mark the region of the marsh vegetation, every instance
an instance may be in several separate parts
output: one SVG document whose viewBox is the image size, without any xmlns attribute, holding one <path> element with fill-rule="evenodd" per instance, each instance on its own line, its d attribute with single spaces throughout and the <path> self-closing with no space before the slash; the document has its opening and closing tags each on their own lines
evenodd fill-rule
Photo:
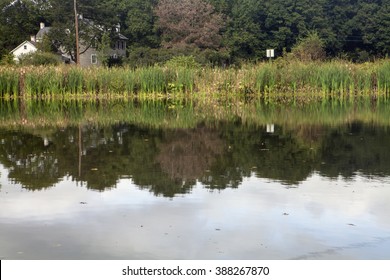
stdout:
<svg viewBox="0 0 390 280">
<path fill-rule="evenodd" d="M 0 67 L 0 96 L 7 99 L 19 97 L 36 99 L 43 98 L 53 98 L 57 99 L 83 97 L 95 98 L 104 97 L 142 97 L 151 99 L 183 97 L 196 98 L 202 97 L 207 99 L 218 98 L 222 96 L 239 96 L 248 98 L 259 98 L 265 101 L 315 101 L 338 100 L 345 101 L 363 97 L 369 97 L 373 99 L 387 99 L 390 91 L 390 62 L 386 60 L 380 60 L 372 63 L 356 64 L 345 61 L 312 62 L 293 61 L 281 59 L 271 63 L 249 64 L 239 68 L 185 67 L 181 66 L 177 67 L 158 66 L 135 68 L 94 68 L 82 69 L 74 67 Z"/>
</svg>

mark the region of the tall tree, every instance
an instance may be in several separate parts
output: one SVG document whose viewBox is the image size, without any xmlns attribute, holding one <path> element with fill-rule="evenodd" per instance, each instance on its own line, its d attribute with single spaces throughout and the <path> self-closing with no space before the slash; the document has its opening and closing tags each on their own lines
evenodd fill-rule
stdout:
<svg viewBox="0 0 390 280">
<path fill-rule="evenodd" d="M 326 18 L 328 19 L 334 36 L 333 40 L 329 40 L 327 43 L 327 48 L 330 53 L 334 55 L 343 51 L 347 52 L 352 51 L 356 48 L 356 43 L 360 43 L 362 37 L 356 31 L 356 27 L 354 21 L 356 15 L 357 9 L 357 0 L 327 0 L 324 4 L 324 10 Z M 371 0 L 364 0 L 369 1 Z"/>
<path fill-rule="evenodd" d="M 202 49 L 218 49 L 222 43 L 222 37 L 220 32 L 224 24 L 222 15 L 216 12 L 212 5 L 203 0 L 160 0 L 155 11 L 158 17 L 158 26 L 162 33 L 163 45 L 168 48 L 175 47 L 183 48 L 184 47 L 196 47 Z"/>
<path fill-rule="evenodd" d="M 160 42 L 155 26 L 156 24 L 156 17 L 154 13 L 154 9 L 157 4 L 157 0 L 120 0 L 118 12 L 121 23 L 123 28 L 122 29 L 123 34 L 129 38 L 129 45 L 132 47 L 158 47 Z"/>
<path fill-rule="evenodd" d="M 231 18 L 225 36 L 226 41 L 234 57 L 243 58 L 254 58 L 261 57 L 263 52 L 267 47 L 265 42 L 266 34 L 266 30 L 264 27 L 265 11 L 264 6 L 262 6 L 259 0 L 244 0 L 240 1 L 234 1 L 231 12 Z"/>
<path fill-rule="evenodd" d="M 91 46 L 96 47 L 100 42 L 104 34 L 108 33 L 112 39 L 115 35 L 116 28 L 119 21 L 114 4 L 116 0 L 106 1 L 84 0 L 77 0 L 78 7 L 79 21 L 80 54 L 85 53 Z M 49 36 L 60 51 L 69 55 L 74 62 L 76 60 L 75 53 L 76 44 L 75 31 L 75 22 L 73 6 L 73 1 L 51 0 L 51 4 L 54 8 L 49 12 L 47 16 L 52 26 Z"/>
<path fill-rule="evenodd" d="M 376 40 L 375 45 L 376 50 L 382 54 L 382 55 L 387 56 L 390 54 L 390 0 L 382 0 L 382 5 L 377 11 L 376 15 L 374 18 L 376 22 L 375 36 Z"/>
<path fill-rule="evenodd" d="M 0 1 L 0 56 L 6 54 L 25 40 L 29 40 L 31 35 L 36 34 L 39 28 L 39 22 L 43 20 L 41 11 L 34 1 L 24 0 L 18 0 L 14 1 Z"/>
<path fill-rule="evenodd" d="M 303 36 L 312 31 L 318 32 L 318 34 L 330 37 L 329 30 L 327 30 L 328 23 L 325 18 L 322 5 L 325 1 L 321 0 L 315 2 L 308 0 L 271 0 L 265 2 L 266 12 L 265 28 L 267 29 L 268 35 L 267 41 L 276 48 L 281 50 L 285 47 L 288 51 L 295 44 L 298 38 Z"/>
</svg>

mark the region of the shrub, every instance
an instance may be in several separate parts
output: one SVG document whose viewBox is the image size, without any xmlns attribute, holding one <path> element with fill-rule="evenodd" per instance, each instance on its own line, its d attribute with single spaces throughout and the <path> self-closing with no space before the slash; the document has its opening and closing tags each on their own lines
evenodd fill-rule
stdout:
<svg viewBox="0 0 390 280">
<path fill-rule="evenodd" d="M 324 60 L 326 57 L 323 40 L 319 37 L 318 33 L 314 32 L 310 32 L 307 37 L 298 40 L 296 44 L 292 49 L 289 57 L 302 61 L 307 61 Z"/>
<path fill-rule="evenodd" d="M 209 64 L 212 66 L 222 66 L 222 67 L 230 65 L 232 60 L 230 53 L 228 49 L 223 49 L 217 50 L 207 49 L 202 52 L 204 59 L 206 63 L 204 64 Z"/>
<path fill-rule="evenodd" d="M 173 64 L 178 63 L 181 65 L 195 65 L 212 66 L 225 66 L 231 64 L 231 57 L 229 51 L 226 49 L 217 50 L 207 49 L 202 50 L 200 49 L 194 48 L 156 49 L 144 47 L 133 48 L 129 49 L 129 57 L 123 62 L 132 68 L 159 65 L 163 65 L 173 63 Z M 183 61 L 187 59 L 187 62 Z M 188 61 L 192 59 L 192 62 Z"/>
<path fill-rule="evenodd" d="M 140 47 L 136 48 L 131 48 L 129 51 L 129 55 L 127 59 L 126 64 L 132 67 L 140 67 L 155 66 L 153 65 L 164 63 L 176 55 L 178 53 L 168 49 L 155 49 L 146 47 Z"/>
<path fill-rule="evenodd" d="M 1 58 L 0 63 L 0 65 L 14 65 L 15 63 L 13 54 L 6 54 Z"/>
<path fill-rule="evenodd" d="M 190 55 L 190 56 L 179 55 L 172 58 L 165 63 L 165 67 L 166 66 L 169 68 L 177 68 L 181 67 L 186 68 L 199 68 L 200 66 L 200 64 L 196 61 L 194 56 Z"/>
<path fill-rule="evenodd" d="M 51 53 L 43 52 L 33 52 L 35 53 L 31 53 L 21 56 L 19 59 L 19 63 L 24 66 L 29 66 L 29 65 L 33 66 L 48 65 L 56 65 L 60 64 L 61 60 L 59 56 Z"/>
</svg>

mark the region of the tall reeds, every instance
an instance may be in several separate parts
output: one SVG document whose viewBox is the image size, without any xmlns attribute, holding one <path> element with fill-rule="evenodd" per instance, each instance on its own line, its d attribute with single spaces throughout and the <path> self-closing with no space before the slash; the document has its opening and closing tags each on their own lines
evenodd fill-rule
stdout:
<svg viewBox="0 0 390 280">
<path fill-rule="evenodd" d="M 385 60 L 362 64 L 355 64 L 343 61 L 317 62 L 306 62 L 278 60 L 272 63 L 261 63 L 254 65 L 245 65 L 239 69 L 233 68 L 193 68 L 178 67 L 174 68 L 157 66 L 133 69 L 127 68 L 80 68 L 72 67 L 0 68 L 0 97 L 10 97 L 20 95 L 27 97 L 43 97 L 86 96 L 90 97 L 109 96 L 138 96 L 143 95 L 152 97 L 159 96 L 200 96 L 206 98 L 219 98 L 223 96 L 247 96 L 258 97 L 266 101 L 281 100 L 297 101 L 301 99 L 314 100 L 351 100 L 357 97 L 386 98 L 390 93 L 390 60 Z"/>
<path fill-rule="evenodd" d="M 10 68 L 0 67 L 0 98 L 8 98 L 13 96 L 17 96 L 19 92 L 19 77 L 20 75 L 18 69 L 14 68 Z"/>
</svg>

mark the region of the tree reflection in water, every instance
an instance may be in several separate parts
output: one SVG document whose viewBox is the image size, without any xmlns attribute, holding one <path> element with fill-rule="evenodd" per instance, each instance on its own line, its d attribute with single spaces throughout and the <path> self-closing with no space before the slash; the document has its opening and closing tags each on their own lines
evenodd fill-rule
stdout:
<svg viewBox="0 0 390 280">
<path fill-rule="evenodd" d="M 66 176 L 90 189 L 101 191 L 115 188 L 120 179 L 129 178 L 138 186 L 155 194 L 169 197 L 190 192 L 193 186 L 199 181 L 208 189 L 223 189 L 229 187 L 238 187 L 244 178 L 252 176 L 277 180 L 287 185 L 298 185 L 315 171 L 326 177 L 335 178 L 342 176 L 348 179 L 358 173 L 364 176 L 388 176 L 390 172 L 390 130 L 386 127 L 369 125 L 358 122 L 334 127 L 317 125 L 298 125 L 292 128 L 276 125 L 274 133 L 268 133 L 265 126 L 253 126 L 235 122 L 220 122 L 214 125 L 199 125 L 195 128 L 181 129 L 148 128 L 143 126 L 125 124 L 104 126 L 89 125 L 61 128 L 40 128 L 0 129 L 0 162 L 8 171 L 9 180 L 31 190 L 41 190 L 54 186 Z"/>
</svg>

